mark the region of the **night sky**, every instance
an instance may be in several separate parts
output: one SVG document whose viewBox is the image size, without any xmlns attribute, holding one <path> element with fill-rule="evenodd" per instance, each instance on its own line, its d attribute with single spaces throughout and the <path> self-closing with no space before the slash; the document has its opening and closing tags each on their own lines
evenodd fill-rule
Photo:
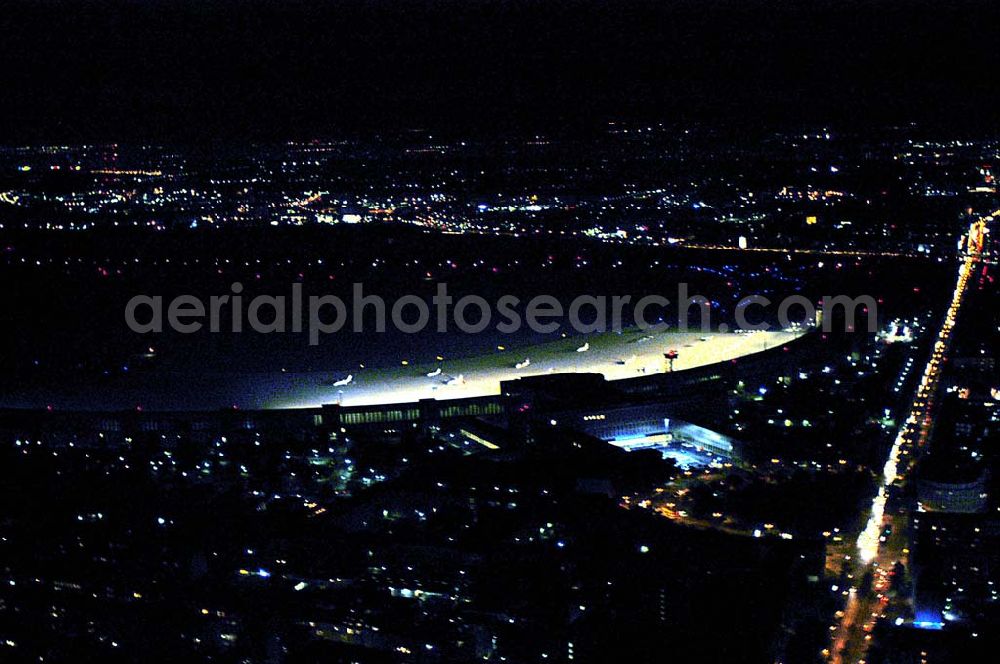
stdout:
<svg viewBox="0 0 1000 664">
<path fill-rule="evenodd" d="M 812 2 L 688 0 L 637 2 L 632 0 L 456 1 L 156 0 L 8 0 L 0 20 L 0 142 L 210 138 L 302 138 L 348 130 L 414 126 L 455 127 L 471 130 L 596 124 L 611 119 L 769 123 L 837 123 L 843 125 L 914 121 L 953 127 L 987 126 L 996 120 L 1000 89 L 995 84 L 1000 55 L 996 35 L 1000 12 L 988 3 L 873 1 Z"/>
</svg>

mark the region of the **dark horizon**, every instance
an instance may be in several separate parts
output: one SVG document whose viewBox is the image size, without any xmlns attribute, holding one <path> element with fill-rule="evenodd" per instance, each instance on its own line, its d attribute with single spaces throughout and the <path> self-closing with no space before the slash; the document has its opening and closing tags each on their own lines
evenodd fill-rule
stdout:
<svg viewBox="0 0 1000 664">
<path fill-rule="evenodd" d="M 1000 11 L 985 3 L 872 2 L 865 0 L 844 3 L 686 2 L 659 4 L 632 0 L 612 5 L 586 0 L 558 2 L 368 2 L 292 3 L 170 0 L 151 2 L 111 0 L 95 3 L 15 0 L 0 22 L 3 30 L 0 111 L 0 142 L 174 140 L 307 138 L 347 131 L 415 127 L 491 131 L 591 127 L 609 120 L 760 125 L 830 123 L 849 128 L 915 122 L 949 130 L 988 126 L 996 120 L 1000 91 L 989 84 L 1000 54 L 988 45 Z"/>
</svg>

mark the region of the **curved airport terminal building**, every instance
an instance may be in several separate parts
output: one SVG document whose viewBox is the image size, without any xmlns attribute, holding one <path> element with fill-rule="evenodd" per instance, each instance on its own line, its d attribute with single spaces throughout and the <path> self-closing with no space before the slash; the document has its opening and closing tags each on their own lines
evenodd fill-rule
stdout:
<svg viewBox="0 0 1000 664">
<path fill-rule="evenodd" d="M 50 441 L 71 435 L 76 445 L 103 445 L 127 440 L 138 433 L 210 441 L 227 432 L 229 436 L 279 435 L 282 439 L 314 444 L 356 432 L 384 438 L 403 437 L 408 430 L 447 430 L 471 445 L 497 449 L 538 427 L 572 430 L 626 450 L 657 449 L 684 464 L 703 464 L 718 460 L 738 462 L 743 458 L 739 441 L 684 418 L 685 404 L 695 403 L 731 379 L 766 381 L 787 373 L 818 355 L 821 334 L 802 331 L 739 333 L 636 335 L 594 340 L 584 351 L 578 341 L 566 340 L 562 346 L 537 352 L 530 372 L 525 370 L 526 356 L 513 364 L 505 354 L 491 366 L 475 359 L 432 368 L 421 366 L 312 384 L 307 392 L 290 390 L 272 408 L 183 410 L 132 409 L 100 412 L 68 409 L 9 409 L 3 412 L 4 433 L 28 438 L 42 430 Z"/>
</svg>

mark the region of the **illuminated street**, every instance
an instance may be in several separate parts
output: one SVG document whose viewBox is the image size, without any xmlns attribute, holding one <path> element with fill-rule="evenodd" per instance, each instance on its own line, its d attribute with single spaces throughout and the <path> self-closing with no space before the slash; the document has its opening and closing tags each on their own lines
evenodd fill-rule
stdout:
<svg viewBox="0 0 1000 664">
<path fill-rule="evenodd" d="M 857 553 L 860 564 L 854 567 L 856 578 L 872 569 L 879 578 L 898 561 L 907 562 L 906 517 L 886 513 L 890 487 L 905 484 L 907 468 L 926 442 L 933 424 L 933 413 L 942 368 L 948 357 L 954 326 L 965 296 L 969 279 L 980 260 L 983 248 L 982 240 L 974 244 L 972 235 L 989 233 L 989 224 L 1000 210 L 971 225 L 968 236 L 963 237 L 967 250 L 959 267 L 957 281 L 949 304 L 912 402 L 908 416 L 898 432 L 883 470 L 880 486 L 865 527 L 858 538 Z M 868 634 L 889 600 L 875 585 L 871 594 L 861 593 L 857 586 L 852 587 L 847 605 L 832 631 L 832 644 L 829 650 L 831 662 L 854 664 L 863 661 L 869 638 Z M 887 526 L 892 532 L 891 538 L 882 536 Z"/>
</svg>

